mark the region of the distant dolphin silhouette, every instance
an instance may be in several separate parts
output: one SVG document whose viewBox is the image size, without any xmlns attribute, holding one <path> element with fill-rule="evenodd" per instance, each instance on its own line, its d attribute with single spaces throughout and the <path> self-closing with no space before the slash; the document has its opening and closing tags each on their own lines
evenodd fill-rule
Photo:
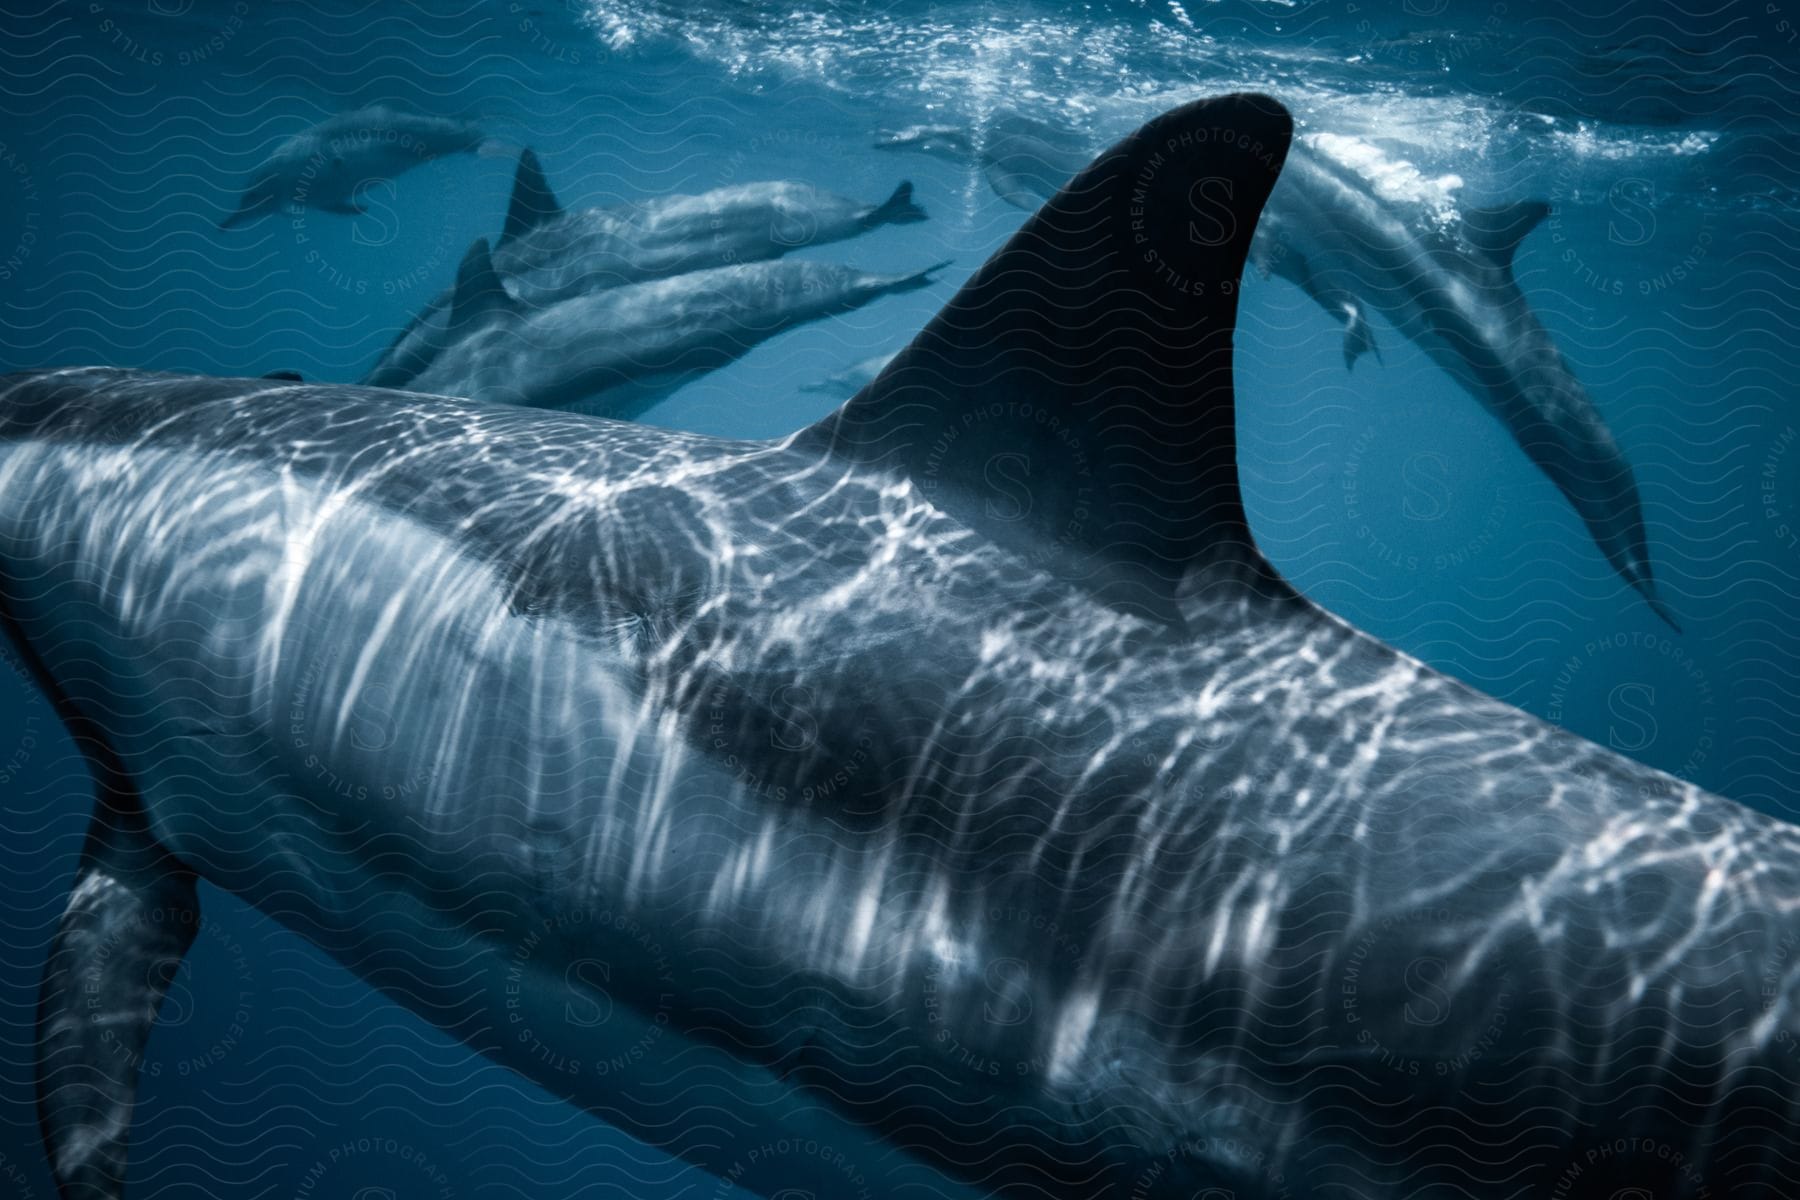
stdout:
<svg viewBox="0 0 1800 1200">
<path fill-rule="evenodd" d="M 849 398 L 873 381 L 892 360 L 894 353 L 877 354 L 859 361 L 821 380 L 801 386 L 803 391 L 826 394 L 841 399 Z"/>
<path fill-rule="evenodd" d="M 974 275 L 875 382 L 817 425 L 760 443 L 372 388 L 81 368 L 0 380 L 0 620 L 89 761 L 99 797 L 67 907 L 50 944 L 38 1013 L 37 1097 L 52 1173 L 66 1198 L 109 1200 L 123 1190 L 136 1087 L 159 1005 L 199 925 L 198 879 L 236 893 L 435 1026 L 635 1136 L 760 1197 L 1138 1200 L 1495 1197 L 1607 1200 L 1791 1197 L 1800 1152 L 1800 831 L 1494 701 L 1355 630 L 1298 595 L 1254 547 L 1239 483 L 1232 349 L 1241 271 L 1292 134 L 1288 112 L 1264 96 L 1191 103 L 1149 123 L 1087 166 Z"/>
<path fill-rule="evenodd" d="M 476 124 L 462 120 L 418 114 L 383 105 L 374 105 L 333 116 L 285 140 L 255 169 L 236 210 L 220 221 L 220 228 L 231 228 L 285 207 L 306 208 L 347 215 L 360 215 L 366 211 L 358 192 L 371 181 L 390 179 L 438 157 L 465 152 L 493 155 L 510 152 L 511 147 L 487 136 Z"/>
<path fill-rule="evenodd" d="M 1084 140 L 1070 131 L 1014 112 L 1004 111 L 995 114 L 977 131 L 946 124 L 914 125 L 879 136 L 874 144 L 877 149 L 913 150 L 979 165 L 990 188 L 1010 205 L 1034 212 L 1044 199 L 1054 195 L 1089 159 Z"/>
<path fill-rule="evenodd" d="M 902 181 L 884 202 L 869 205 L 792 181 L 759 182 L 728 186 L 697 195 L 670 196 L 600 208 L 566 210 L 557 200 L 534 151 L 522 152 L 500 240 L 492 249 L 493 268 L 509 294 L 528 307 L 542 307 L 605 288 L 675 276 L 690 271 L 777 258 L 799 248 L 846 239 L 881 226 L 925 220 L 925 210 L 913 201 L 911 183 Z M 367 373 L 362 382 L 384 387 L 407 387 L 445 345 L 452 294 L 448 288 L 424 306 Z"/>
<path fill-rule="evenodd" d="M 1345 327 L 1343 354 L 1346 367 L 1376 348 L 1369 313 L 1379 312 L 1497 417 L 1530 459 L 1564 494 L 1617 574 L 1638 591 L 1656 615 L 1679 632 L 1680 626 L 1656 589 L 1635 475 L 1609 428 L 1515 282 L 1511 265 L 1518 244 L 1550 211 L 1540 199 L 1465 211 L 1459 224 L 1447 229 L 1383 197 L 1367 177 L 1302 139 L 1296 142 L 1258 230 L 1250 259 L 1261 271 L 1294 282 Z M 918 125 L 877 138 L 877 148 L 915 150 L 979 164 L 995 193 L 1027 210 L 1054 193 L 1083 163 L 1067 132 L 1023 116 L 1008 113 L 977 135 L 953 125 Z"/>
</svg>

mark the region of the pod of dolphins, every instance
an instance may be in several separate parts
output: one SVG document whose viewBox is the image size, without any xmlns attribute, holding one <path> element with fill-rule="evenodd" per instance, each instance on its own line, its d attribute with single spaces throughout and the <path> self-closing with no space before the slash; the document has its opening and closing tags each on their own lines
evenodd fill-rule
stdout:
<svg viewBox="0 0 1800 1200">
<path fill-rule="evenodd" d="M 382 360 L 408 388 L 73 368 L 0 379 L 0 623 L 91 763 L 98 797 L 78 876 L 44 969 L 37 1070 L 42 1132 L 62 1196 L 121 1197 L 139 1073 L 160 1002 L 198 927 L 200 878 L 237 894 L 450 1034 L 649 1143 L 762 1197 L 921 1194 L 1082 1196 L 1101 1200 L 1528 1195 L 1581 1198 L 1791 1195 L 1800 1164 L 1800 830 L 1605 750 L 1444 677 L 1311 605 L 1256 550 L 1239 487 L 1231 352 L 1242 273 L 1277 235 L 1304 266 L 1284 265 L 1364 343 L 1359 277 L 1328 229 L 1292 230 L 1277 178 L 1324 195 L 1278 101 L 1236 94 L 1174 108 L 1076 170 L 908 345 L 825 419 L 774 442 L 728 441 L 545 407 L 639 402 L 763 335 L 923 280 L 781 261 L 785 249 L 919 216 L 905 189 L 873 208 L 787 185 L 569 214 L 526 155 L 498 250 L 473 246 L 449 295 Z M 1499 282 L 1532 209 L 1474 218 L 1469 268 L 1432 253 L 1414 267 Z M 634 240 L 730 203 L 759 214 L 721 242 Z M 596 987 L 589 962 L 605 962 L 613 1018 L 594 1027 L 557 1016 Z M 1194 178 L 1221 180 L 1230 221 L 1195 239 Z M 379 687 L 393 736 L 369 744 L 350 716 Z M 1419 1011 L 1408 980 L 1425 970 L 1436 1007 Z M 583 338 L 622 342 L 555 366 Z M 817 220 L 762 226 L 795 203 Z M 796 303 L 792 279 L 832 298 Z"/>
<path fill-rule="evenodd" d="M 843 240 L 883 225 L 924 220 L 906 182 L 881 204 L 864 204 L 796 182 L 763 182 L 608 207 L 565 211 L 534 152 L 521 152 L 508 211 L 496 245 L 472 244 L 451 287 L 426 304 L 361 380 L 367 384 L 634 419 L 691 379 L 732 362 L 774 334 L 927 283 L 940 265 L 892 276 L 778 260 L 790 250 Z M 1635 474 L 1611 431 L 1519 289 L 1511 268 L 1518 245 L 1550 211 L 1542 200 L 1468 210 L 1450 230 L 1383 196 L 1371 180 L 1324 149 L 1330 139 L 1299 139 L 1258 231 L 1251 261 L 1259 271 L 1294 283 L 1343 326 L 1345 367 L 1378 348 L 1370 316 L 1378 312 L 1493 414 L 1572 506 L 1613 568 L 1671 629 L 1681 626 L 1657 590 Z M 471 123 L 375 106 L 336 116 L 288 139 L 255 173 L 227 227 L 272 210 L 282 195 L 330 212 L 357 213 L 354 182 L 458 152 L 494 153 L 500 144 Z M 1088 160 L 1081 139 L 1066 129 L 1004 110 L 978 130 L 920 124 L 878 137 L 877 149 L 917 151 L 977 166 L 997 196 L 1028 212 L 1050 197 Z M 846 397 L 872 381 L 884 360 L 872 357 L 805 389 Z"/>
<path fill-rule="evenodd" d="M 463 263 L 456 285 L 428 303 L 364 378 L 363 383 L 539 404 L 567 404 L 652 377 L 672 385 L 683 372 L 669 370 L 669 337 L 685 338 L 687 374 L 722 365 L 781 330 L 923 282 L 929 271 L 894 278 L 824 268 L 822 264 L 775 262 L 790 251 L 849 238 L 882 226 L 926 219 L 905 182 L 883 203 L 868 206 L 795 182 L 756 183 L 611 207 L 566 211 L 558 202 L 533 151 L 522 153 L 505 223 L 494 251 L 478 240 Z M 476 380 L 513 376 L 504 394 Z M 499 342 L 510 363 L 482 362 Z M 604 415 L 622 416 L 630 408 L 613 398 Z M 581 361 L 599 354 L 606 362 Z"/>
</svg>

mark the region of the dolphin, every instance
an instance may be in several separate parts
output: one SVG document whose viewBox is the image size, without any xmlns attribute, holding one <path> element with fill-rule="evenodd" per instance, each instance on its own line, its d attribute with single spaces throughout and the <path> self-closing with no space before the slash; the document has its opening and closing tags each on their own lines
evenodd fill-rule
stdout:
<svg viewBox="0 0 1800 1200">
<path fill-rule="evenodd" d="M 1343 355 L 1346 368 L 1377 348 L 1369 315 L 1378 313 L 1429 356 L 1501 423 L 1529 458 L 1565 496 L 1616 573 L 1633 587 L 1660 619 L 1679 633 L 1679 622 L 1657 593 L 1636 477 L 1611 431 L 1515 281 L 1512 262 L 1519 244 L 1551 210 L 1544 200 L 1469 209 L 1448 226 L 1381 194 L 1367 174 L 1330 153 L 1331 134 L 1298 140 L 1258 230 L 1251 258 L 1260 271 L 1294 282 L 1344 327 Z M 1028 211 L 1050 195 L 1083 164 L 1063 131 L 1010 113 L 976 137 L 952 125 L 919 125 L 878 136 L 876 148 L 919 151 L 980 165 L 995 193 Z"/>
<path fill-rule="evenodd" d="M 1081 139 L 1071 131 L 1008 109 L 995 113 L 974 132 L 953 125 L 921 124 L 879 134 L 873 146 L 878 149 L 918 151 L 953 160 L 978 163 L 990 188 L 1009 204 L 1033 212 L 1043 200 L 1051 196 L 1089 160 Z"/>
<path fill-rule="evenodd" d="M 602 289 L 716 267 L 775 259 L 795 249 L 846 239 L 887 224 L 905 224 L 926 219 L 926 211 L 913 200 L 911 182 L 902 181 L 884 202 L 870 205 L 792 181 L 759 182 L 608 207 L 567 211 L 557 200 L 535 153 L 528 149 L 521 154 L 501 236 L 492 253 L 493 267 L 510 295 L 528 306 L 542 307 Z M 407 386 L 447 343 L 452 291 L 446 288 L 415 316 L 362 380 L 374 386 Z"/>
<path fill-rule="evenodd" d="M 230 228 L 274 212 L 285 205 L 356 216 L 366 211 L 357 193 L 371 181 L 390 179 L 436 158 L 468 151 L 488 156 L 511 152 L 509 146 L 488 136 L 470 121 L 414 113 L 384 105 L 374 105 L 332 116 L 284 140 L 254 171 L 236 210 L 219 221 L 219 228 Z"/>
<path fill-rule="evenodd" d="M 779 260 L 715 268 L 586 294 L 538 308 L 512 298 L 498 275 L 485 239 L 476 240 L 460 265 L 444 343 L 428 365 L 407 383 L 408 389 L 490 401 L 544 407 L 583 406 L 584 411 L 621 418 L 636 416 L 686 382 L 737 359 L 764 340 L 798 325 L 854 309 L 883 296 L 922 288 L 945 263 L 905 274 L 877 274 L 823 261 Z"/>
<path fill-rule="evenodd" d="M 1273 99 L 1238 94 L 1175 108 L 1103 153 L 1021 228 L 870 386 L 820 422 L 777 441 L 732 441 L 570 414 L 339 385 L 66 368 L 0 381 L 0 621 L 91 763 L 99 801 L 40 995 L 38 1087 L 47 1155 L 65 1197 L 121 1195 L 138 1068 L 163 991 L 194 935 L 202 877 L 296 930 L 422 1018 L 632 1134 L 759 1196 L 1076 1195 L 1104 1200 L 1475 1195 L 1685 1199 L 1791 1194 L 1800 1088 L 1800 830 L 1577 738 L 1440 674 L 1313 606 L 1255 549 L 1238 484 L 1231 341 L 1251 232 L 1286 157 L 1292 120 Z M 1217 216 L 1214 239 L 1191 238 L 1199 179 Z"/>
<path fill-rule="evenodd" d="M 802 386 L 803 391 L 826 394 L 845 400 L 860 391 L 876 378 L 894 357 L 893 352 L 875 355 L 859 361 L 823 379 Z"/>
</svg>

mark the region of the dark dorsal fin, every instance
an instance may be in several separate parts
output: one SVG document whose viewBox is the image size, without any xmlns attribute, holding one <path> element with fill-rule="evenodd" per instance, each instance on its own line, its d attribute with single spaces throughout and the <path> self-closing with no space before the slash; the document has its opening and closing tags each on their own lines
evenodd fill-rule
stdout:
<svg viewBox="0 0 1800 1200">
<path fill-rule="evenodd" d="M 796 437 L 795 445 L 906 473 L 940 507 L 1064 578 L 1072 578 L 1121 608 L 1173 618 L 1178 587 L 1195 583 L 1193 569 L 1217 564 L 1220 576 L 1288 594 L 1251 542 L 1238 485 L 1232 378 L 1232 343 L 1239 283 L 1254 227 L 1286 156 L 1293 126 L 1285 108 L 1263 95 L 1234 95 L 1187 105 L 1150 122 L 1082 170 L 995 255 L 873 382 L 838 411 Z"/>
<path fill-rule="evenodd" d="M 268 380 L 299 382 L 304 382 L 301 372 L 289 369 L 266 372 L 261 378 Z"/>
<path fill-rule="evenodd" d="M 1462 217 L 1463 236 L 1470 248 L 1480 253 L 1497 267 L 1510 271 L 1518 245 L 1552 211 L 1549 202 L 1541 199 L 1531 199 L 1498 206 L 1471 208 Z"/>
<path fill-rule="evenodd" d="M 457 328 L 483 317 L 489 313 L 511 307 L 513 303 L 494 270 L 488 244 L 485 238 L 478 238 L 471 245 L 459 265 L 451 303 L 450 328 Z"/>
<path fill-rule="evenodd" d="M 502 244 L 535 227 L 562 215 L 563 210 L 547 181 L 540 162 L 534 151 L 527 147 L 520 155 L 508 209 L 500 239 Z"/>
</svg>

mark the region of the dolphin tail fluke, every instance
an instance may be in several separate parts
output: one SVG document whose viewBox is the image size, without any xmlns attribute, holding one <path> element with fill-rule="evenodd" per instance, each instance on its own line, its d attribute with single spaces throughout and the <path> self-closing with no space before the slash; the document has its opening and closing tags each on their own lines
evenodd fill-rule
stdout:
<svg viewBox="0 0 1800 1200">
<path fill-rule="evenodd" d="M 548 181 L 539 158 L 533 150 L 526 148 L 521 152 L 500 240 L 502 244 L 530 230 L 562 216 L 564 211 Z"/>
<path fill-rule="evenodd" d="M 1253 603 L 1292 601 L 1296 596 L 1254 547 L 1244 512 L 1237 470 L 1232 354 L 1239 285 L 1257 220 L 1285 159 L 1293 129 L 1288 111 L 1265 95 L 1233 95 L 1182 106 L 1147 124 L 1079 172 L 980 268 L 905 350 L 841 409 L 796 437 L 794 445 L 915 477 L 943 511 L 1114 606 L 1177 627 L 1189 622 L 1190 598 L 1204 593 L 1209 612 L 1234 613 Z"/>
<path fill-rule="evenodd" d="M 902 181 L 884 202 L 870 210 L 861 220 L 863 227 L 869 230 L 884 224 L 900 224 L 926 220 L 928 215 L 925 209 L 913 201 L 913 184 L 909 181 Z"/>
<path fill-rule="evenodd" d="M 932 276 L 953 264 L 954 259 L 944 259 L 912 273 L 897 278 L 886 290 L 896 293 L 920 289 L 934 282 Z"/>
</svg>

